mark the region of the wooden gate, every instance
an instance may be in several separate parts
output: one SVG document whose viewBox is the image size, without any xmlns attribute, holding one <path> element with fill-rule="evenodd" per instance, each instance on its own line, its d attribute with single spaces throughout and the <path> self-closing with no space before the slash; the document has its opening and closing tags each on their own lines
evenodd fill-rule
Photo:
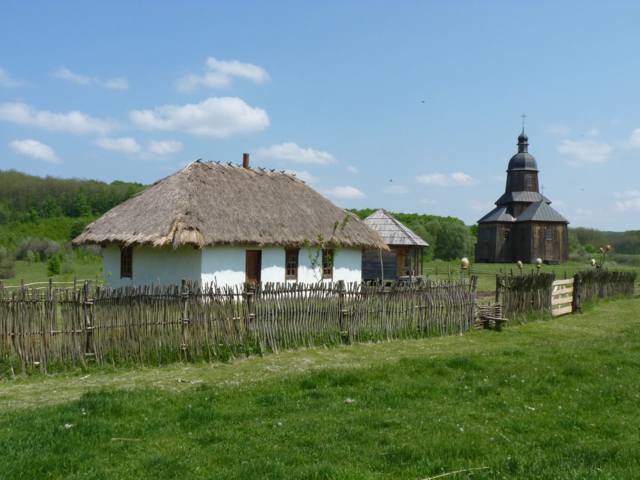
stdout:
<svg viewBox="0 0 640 480">
<path fill-rule="evenodd" d="M 574 277 L 573 279 L 557 280 L 552 283 L 551 298 L 551 306 L 552 316 L 557 316 L 573 312 Z"/>
</svg>

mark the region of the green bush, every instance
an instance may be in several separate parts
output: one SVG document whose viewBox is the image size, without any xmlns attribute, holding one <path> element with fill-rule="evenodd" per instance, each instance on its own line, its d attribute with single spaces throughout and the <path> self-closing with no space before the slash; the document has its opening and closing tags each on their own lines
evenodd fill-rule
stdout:
<svg viewBox="0 0 640 480">
<path fill-rule="evenodd" d="M 49 276 L 59 275 L 61 272 L 61 263 L 59 258 L 57 255 L 53 255 L 49 260 L 47 263 L 48 270 L 47 271 Z"/>
</svg>

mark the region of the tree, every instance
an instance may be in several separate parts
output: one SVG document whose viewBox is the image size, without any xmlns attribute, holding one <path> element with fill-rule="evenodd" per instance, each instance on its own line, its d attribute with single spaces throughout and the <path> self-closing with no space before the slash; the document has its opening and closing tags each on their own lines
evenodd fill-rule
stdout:
<svg viewBox="0 0 640 480">
<path fill-rule="evenodd" d="M 50 276 L 59 275 L 61 271 L 61 263 L 59 258 L 57 255 L 53 255 L 49 260 L 47 264 L 48 270 L 48 275 Z"/>
<path fill-rule="evenodd" d="M 29 250 L 28 250 L 26 254 L 26 259 L 28 263 L 29 267 L 31 264 L 35 259 L 35 255 L 33 251 Z"/>
<path fill-rule="evenodd" d="M 439 233 L 434 251 L 434 256 L 443 260 L 448 261 L 468 255 L 470 249 L 471 239 L 468 229 L 465 225 L 458 223 L 447 223 L 441 224 L 441 229 Z"/>
</svg>

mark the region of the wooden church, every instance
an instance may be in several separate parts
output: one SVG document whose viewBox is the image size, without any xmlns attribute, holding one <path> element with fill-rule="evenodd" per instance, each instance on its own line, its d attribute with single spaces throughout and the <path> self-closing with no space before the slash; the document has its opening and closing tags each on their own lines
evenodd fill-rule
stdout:
<svg viewBox="0 0 640 480">
<path fill-rule="evenodd" d="M 536 159 L 528 152 L 528 138 L 523 129 L 518 139 L 518 153 L 511 158 L 508 165 L 505 193 L 495 203 L 497 207 L 478 221 L 479 227 L 475 256 L 476 263 L 514 263 L 518 261 L 525 263 L 535 263 L 538 258 L 546 263 L 555 264 L 567 262 L 569 258 L 568 247 L 568 221 L 550 206 L 551 201 L 539 193 L 538 171 Z"/>
</svg>

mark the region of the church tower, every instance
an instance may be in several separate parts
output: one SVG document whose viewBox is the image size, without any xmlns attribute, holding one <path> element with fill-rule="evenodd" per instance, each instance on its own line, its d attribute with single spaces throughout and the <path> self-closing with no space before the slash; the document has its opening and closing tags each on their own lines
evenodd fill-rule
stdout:
<svg viewBox="0 0 640 480">
<path fill-rule="evenodd" d="M 479 230 L 475 256 L 478 263 L 514 263 L 519 260 L 525 263 L 534 263 L 537 257 L 548 263 L 563 263 L 568 261 L 568 241 L 567 220 L 550 206 L 551 201 L 539 193 L 538 168 L 536 160 L 528 151 L 529 143 L 524 128 L 518 139 L 518 152 L 509 160 L 505 192 L 495 203 L 497 207 L 479 220 Z"/>
</svg>

